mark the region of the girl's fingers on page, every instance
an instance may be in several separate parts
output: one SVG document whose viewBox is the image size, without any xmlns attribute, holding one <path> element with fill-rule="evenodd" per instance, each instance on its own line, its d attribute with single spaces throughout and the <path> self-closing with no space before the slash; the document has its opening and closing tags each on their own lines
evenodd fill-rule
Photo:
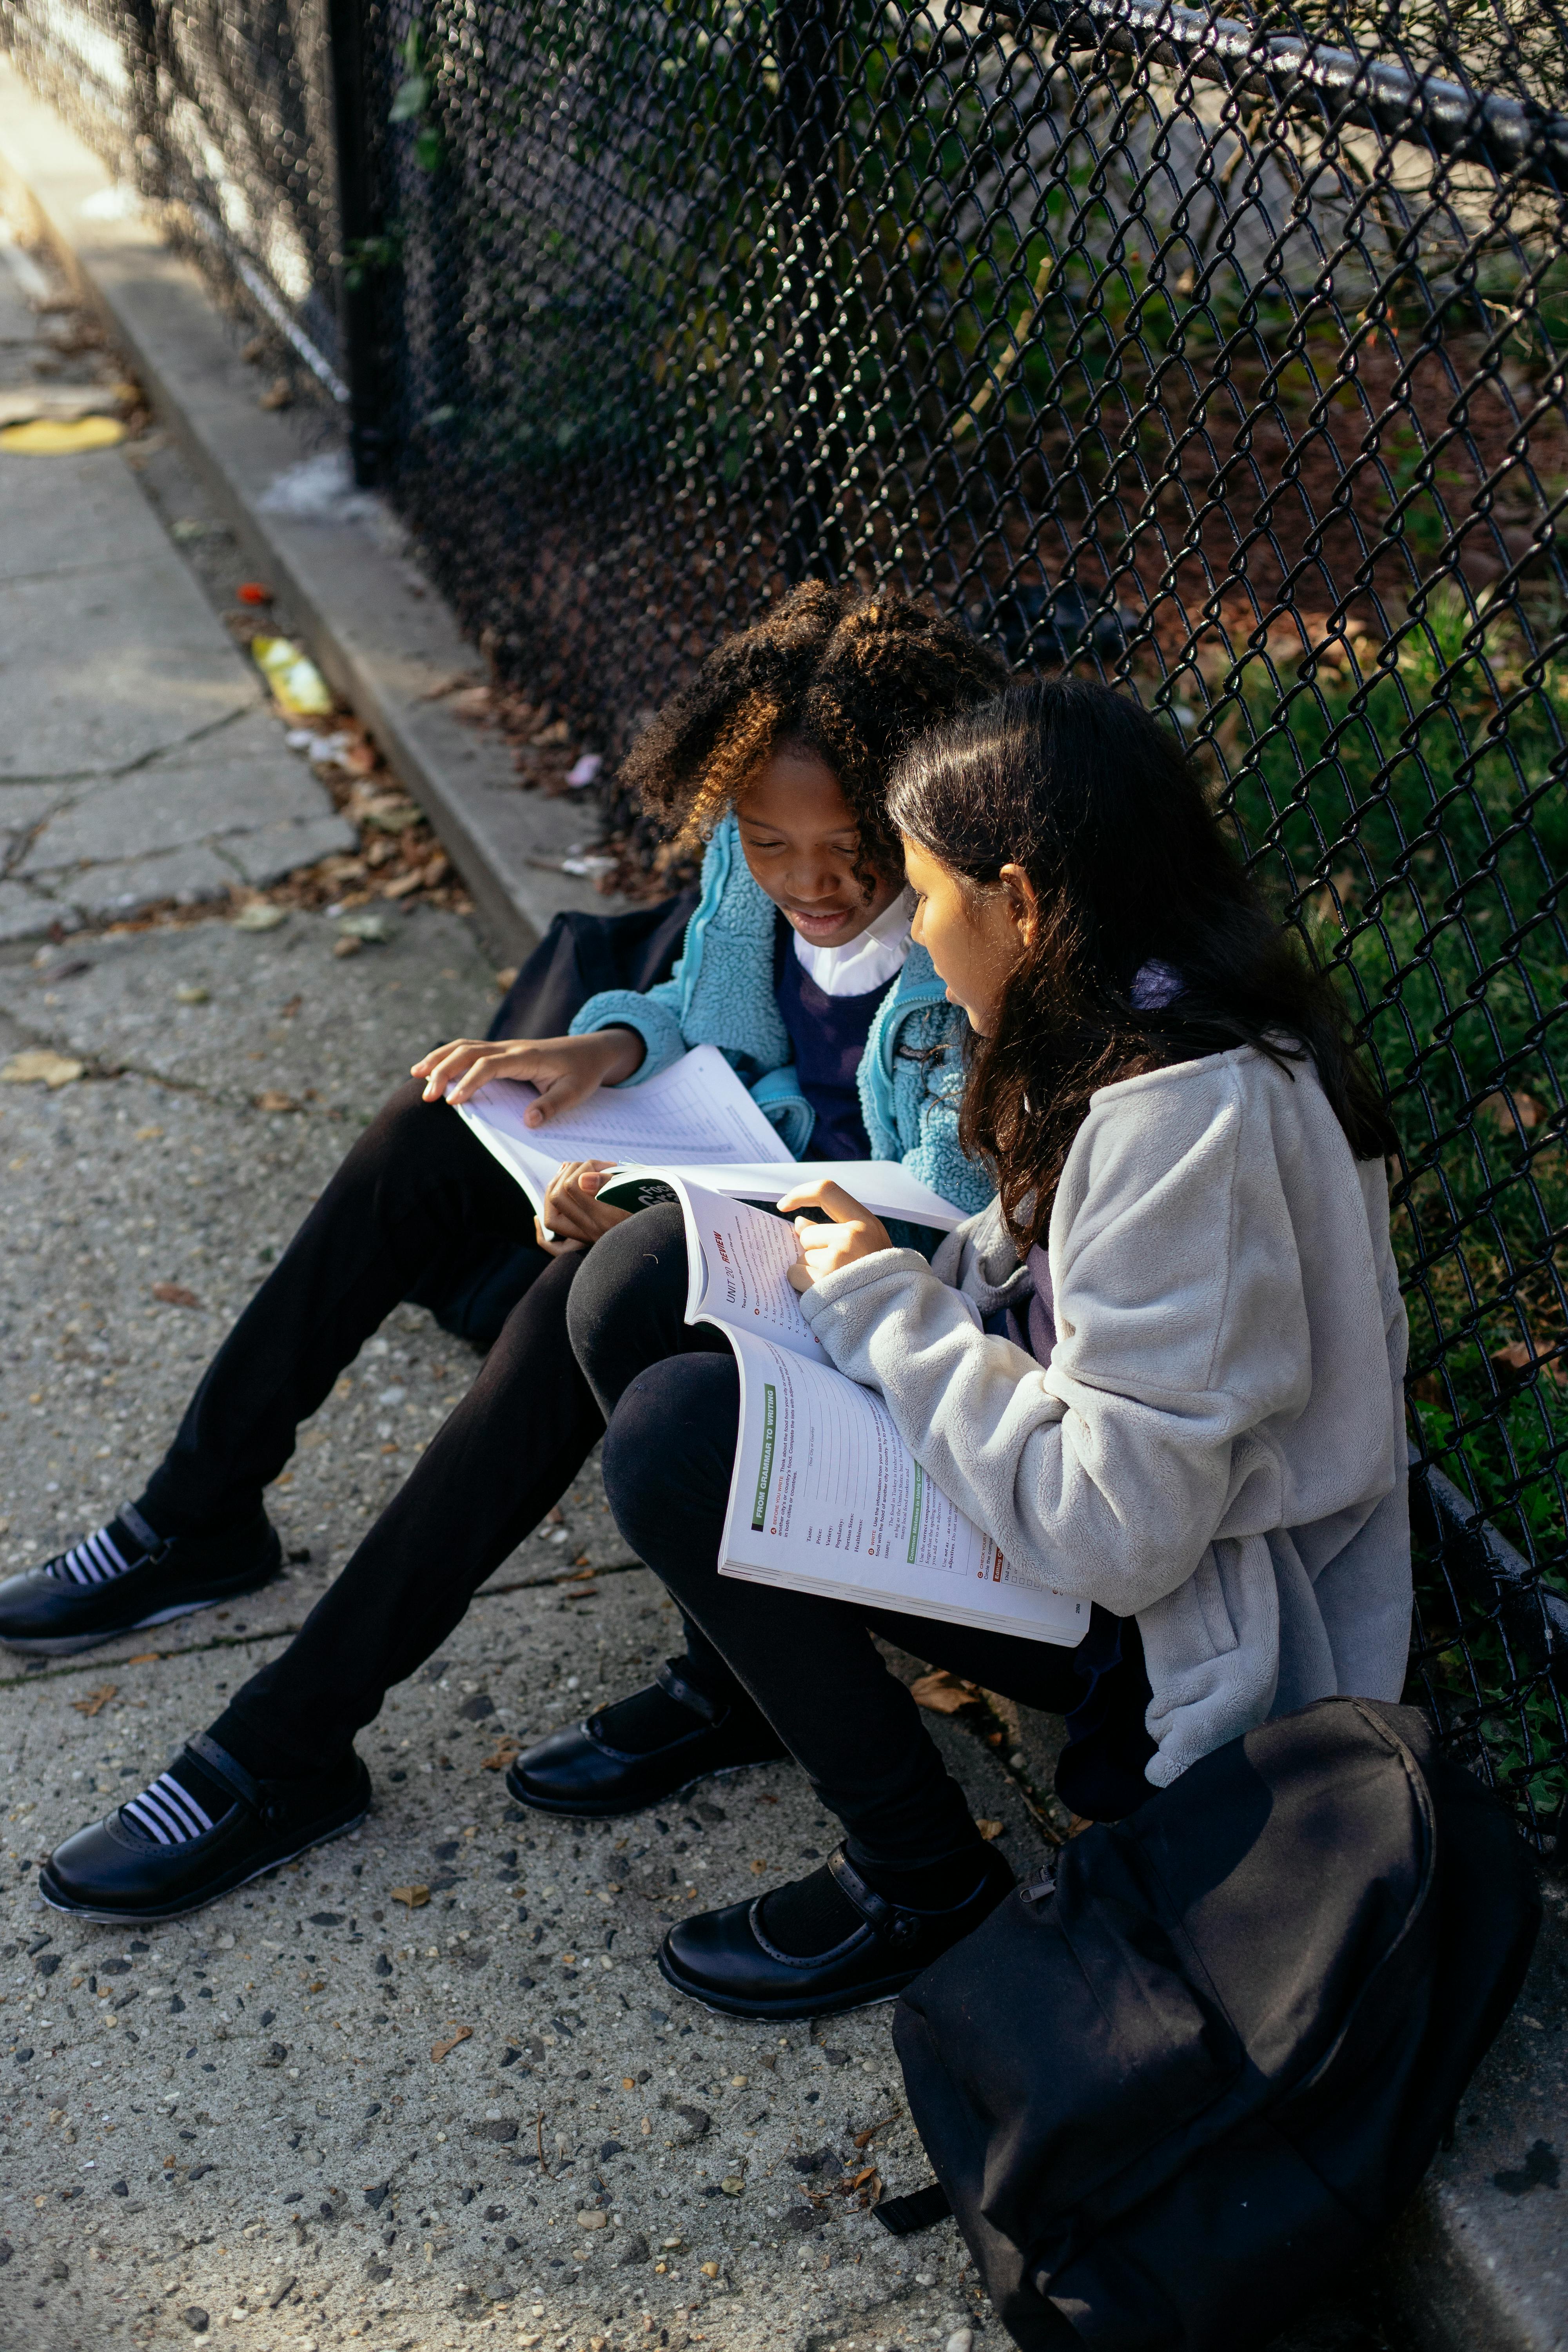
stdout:
<svg viewBox="0 0 1568 2352">
<path fill-rule="evenodd" d="M 818 1179 L 796 1188 L 781 1198 L 778 1206 L 783 1213 L 797 1208 L 816 1207 L 824 1211 L 837 1222 L 848 1223 L 866 1219 L 870 1213 L 837 1181 Z"/>
<path fill-rule="evenodd" d="M 480 1047 L 475 1050 L 467 1060 L 454 1085 L 447 1081 L 447 1098 L 455 1107 L 467 1101 L 492 1080 L 499 1073 L 497 1066 L 501 1057 L 494 1048 Z M 442 1077 L 445 1074 L 438 1070 L 435 1077 Z"/>
<path fill-rule="evenodd" d="M 558 1077 L 542 1082 L 536 1079 L 539 1089 L 536 1099 L 528 1106 L 523 1114 L 523 1123 L 531 1129 L 547 1125 L 552 1117 L 561 1110 L 571 1108 L 578 1097 L 566 1079 Z"/>
<path fill-rule="evenodd" d="M 471 1065 L 476 1055 L 483 1050 L 475 1041 L 458 1040 L 437 1049 L 424 1059 L 423 1066 L 416 1066 L 413 1075 L 426 1076 L 425 1099 L 432 1102 L 443 1098 Z"/>
<path fill-rule="evenodd" d="M 803 1259 L 795 1262 L 786 1268 L 786 1279 L 797 1292 L 802 1292 L 814 1286 L 816 1276 L 806 1261 Z"/>
</svg>

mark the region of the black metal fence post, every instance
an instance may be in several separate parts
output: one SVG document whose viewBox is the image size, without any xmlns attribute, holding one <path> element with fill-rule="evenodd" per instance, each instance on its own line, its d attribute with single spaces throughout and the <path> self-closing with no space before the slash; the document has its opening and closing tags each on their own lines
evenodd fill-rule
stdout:
<svg viewBox="0 0 1568 2352">
<path fill-rule="evenodd" d="M 837 56 L 842 0 L 776 0 L 774 27 L 779 79 L 777 132 L 787 214 L 780 227 L 785 247 L 780 278 L 780 336 L 785 340 L 776 394 L 776 427 L 787 508 L 783 551 L 785 571 L 795 579 L 808 569 L 837 574 L 844 536 L 838 513 L 839 469 L 835 461 L 837 393 L 830 352 L 837 309 L 835 242 L 842 213 L 834 152 L 841 131 L 842 94 Z"/>
<path fill-rule="evenodd" d="M 378 228 L 374 145 L 366 98 L 364 0 L 328 0 L 328 28 L 335 135 L 338 247 L 334 264 L 343 378 L 348 385 L 350 447 L 354 480 L 363 488 L 375 486 L 381 476 L 384 442 L 374 246 Z"/>
<path fill-rule="evenodd" d="M 134 167 L 137 184 L 143 195 L 158 199 L 166 193 L 166 177 L 160 138 L 157 69 L 157 0 L 125 0 L 124 48 L 132 92 Z"/>
</svg>

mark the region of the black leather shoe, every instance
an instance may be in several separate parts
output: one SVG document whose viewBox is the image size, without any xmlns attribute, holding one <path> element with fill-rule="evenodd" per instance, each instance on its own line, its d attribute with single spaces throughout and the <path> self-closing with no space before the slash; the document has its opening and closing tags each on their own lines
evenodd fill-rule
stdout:
<svg viewBox="0 0 1568 2352">
<path fill-rule="evenodd" d="M 604 1820 L 636 1813 L 668 1799 L 700 1780 L 781 1757 L 786 1752 L 764 1717 L 751 1705 L 716 1703 L 670 1661 L 656 1675 L 658 1685 L 692 1718 L 690 1730 L 647 1753 L 632 1753 L 616 1748 L 605 1735 L 603 1713 L 552 1733 L 513 1761 L 506 1776 L 506 1789 L 517 1801 L 545 1813 Z"/>
<path fill-rule="evenodd" d="M 769 1940 L 760 1920 L 765 1895 L 680 1921 L 668 1931 L 657 1955 L 661 1974 L 670 1984 L 714 2011 L 742 2017 L 788 2019 L 826 2015 L 894 1998 L 926 1967 L 978 1927 L 1012 1888 L 1013 1874 L 1002 1857 L 989 1849 L 976 1861 L 977 1882 L 972 1894 L 955 1907 L 921 1912 L 898 1906 L 874 1892 L 839 1846 L 826 1865 L 863 1923 L 826 1952 L 805 1958 L 785 1954 Z"/>
<path fill-rule="evenodd" d="M 181 1844 L 160 1845 L 121 1810 L 74 1834 L 53 1852 L 39 1875 L 39 1892 L 49 1906 L 87 1919 L 109 1923 L 153 1922 L 176 1917 L 197 1908 L 357 1824 L 368 1811 L 372 1791 L 369 1772 L 355 1752 L 332 1771 L 306 1780 L 258 1780 L 204 1732 L 186 1744 L 208 1775 L 231 1790 L 234 1801 L 207 1832 Z"/>
<path fill-rule="evenodd" d="M 271 1580 L 281 1566 L 281 1542 L 262 1510 L 252 1518 L 215 1536 L 167 1539 L 128 1570 L 100 1582 L 82 1583 L 59 1571 L 59 1561 L 50 1561 L 0 1582 L 0 1644 L 25 1654 L 58 1655 L 73 1654 L 201 1609 L 242 1597 Z"/>
</svg>

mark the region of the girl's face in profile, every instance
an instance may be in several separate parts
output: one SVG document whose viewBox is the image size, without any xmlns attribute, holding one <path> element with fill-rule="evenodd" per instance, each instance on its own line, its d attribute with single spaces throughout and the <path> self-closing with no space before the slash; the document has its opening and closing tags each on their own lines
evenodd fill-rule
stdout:
<svg viewBox="0 0 1568 2352">
<path fill-rule="evenodd" d="M 836 775 L 819 756 L 799 745 L 781 745 L 738 801 L 736 812 L 744 856 L 752 877 L 782 910 L 795 931 L 812 946 L 840 948 L 858 939 L 904 889 L 903 877 L 880 877 L 869 898 L 854 873 L 859 851 L 859 830 Z"/>
<path fill-rule="evenodd" d="M 1005 986 L 1031 941 L 1036 917 L 1036 897 L 1020 867 L 1007 865 L 995 887 L 982 887 L 955 873 L 907 835 L 903 838 L 907 878 L 918 899 L 911 937 L 925 948 L 946 987 L 947 998 L 963 1009 L 975 1033 L 982 1037 L 994 1034 Z"/>
</svg>

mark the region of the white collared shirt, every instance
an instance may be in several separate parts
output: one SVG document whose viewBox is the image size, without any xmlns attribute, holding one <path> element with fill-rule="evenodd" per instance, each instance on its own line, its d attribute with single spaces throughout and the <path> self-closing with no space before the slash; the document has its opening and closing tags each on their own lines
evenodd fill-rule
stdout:
<svg viewBox="0 0 1568 2352">
<path fill-rule="evenodd" d="M 841 948 L 815 946 L 794 931 L 794 949 L 799 962 L 819 988 L 829 997 L 850 997 L 886 986 L 900 972 L 910 949 L 910 927 L 912 920 L 912 895 L 907 888 L 857 938 Z"/>
</svg>

